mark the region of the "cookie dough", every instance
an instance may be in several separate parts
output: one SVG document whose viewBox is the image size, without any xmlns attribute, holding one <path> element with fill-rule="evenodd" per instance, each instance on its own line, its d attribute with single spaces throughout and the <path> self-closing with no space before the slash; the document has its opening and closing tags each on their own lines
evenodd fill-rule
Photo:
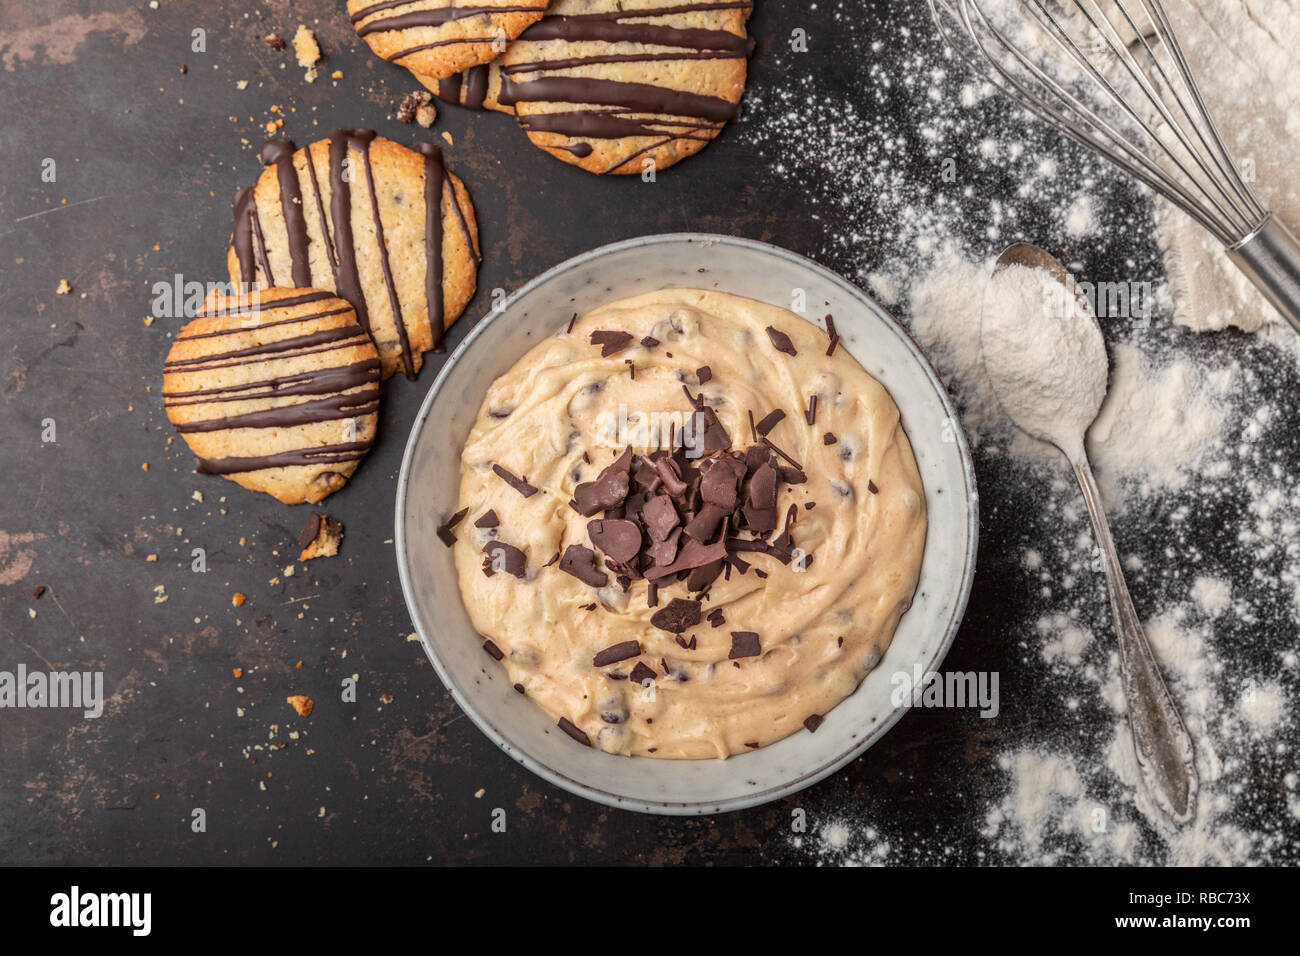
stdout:
<svg viewBox="0 0 1300 956">
<path fill-rule="evenodd" d="M 567 735 L 611 753 L 673 758 L 728 757 L 816 727 L 880 661 L 917 585 L 926 532 L 924 494 L 915 460 L 892 397 L 826 332 L 786 310 L 729 294 L 675 288 L 618 301 L 590 313 L 535 347 L 490 387 L 462 452 L 459 510 L 439 531 L 453 551 L 463 600 L 488 654 L 507 670 L 509 682 L 543 708 Z"/>
<path fill-rule="evenodd" d="M 385 379 L 399 370 L 412 377 L 421 369 L 424 352 L 439 347 L 444 331 L 458 318 L 473 295 L 480 257 L 474 208 L 463 182 L 444 167 L 440 148 L 424 142 L 412 150 L 365 130 L 335 130 L 329 137 L 298 150 L 288 139 L 271 139 L 260 150 L 266 169 L 255 184 L 235 196 L 232 238 L 227 258 L 231 282 L 260 286 L 290 285 L 331 290 L 350 303 L 379 350 Z"/>
<path fill-rule="evenodd" d="M 198 473 L 221 475 L 245 487 L 267 493 L 288 504 L 318 502 L 343 487 L 373 443 L 378 421 L 380 358 L 370 338 L 358 322 L 352 306 L 329 292 L 311 289 L 270 288 L 242 297 L 229 297 L 217 289 L 206 299 L 202 312 L 182 330 L 173 343 L 164 366 L 163 397 L 166 414 L 198 458 Z"/>
</svg>

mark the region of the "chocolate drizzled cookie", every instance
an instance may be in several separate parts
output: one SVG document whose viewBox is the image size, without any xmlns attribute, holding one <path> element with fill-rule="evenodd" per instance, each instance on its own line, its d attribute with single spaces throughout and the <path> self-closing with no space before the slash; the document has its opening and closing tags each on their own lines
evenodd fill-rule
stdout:
<svg viewBox="0 0 1300 956">
<path fill-rule="evenodd" d="M 385 379 L 399 369 L 411 378 L 421 369 L 423 352 L 439 347 L 444 330 L 457 319 L 473 294 L 480 257 L 474 208 L 462 181 L 444 168 L 440 149 L 424 142 L 415 151 L 364 130 L 336 130 L 325 139 L 298 150 L 289 139 L 268 140 L 260 154 L 267 168 L 255 184 L 235 195 L 232 239 L 227 259 L 232 282 L 261 287 L 287 285 L 332 290 L 354 306 L 357 320 L 372 337 L 379 352 Z M 416 255 L 399 257 L 391 251 L 410 249 Z"/>
<path fill-rule="evenodd" d="M 353 27 L 377 55 L 435 80 L 490 60 L 500 52 L 504 44 L 540 18 L 547 7 L 549 0 L 470 0 L 462 4 L 453 0 L 347 0 L 347 7 Z"/>
<path fill-rule="evenodd" d="M 168 417 L 196 455 L 198 473 L 221 475 L 253 490 L 263 491 L 286 503 L 318 502 L 343 486 L 370 448 L 377 428 L 381 366 L 379 354 L 349 303 L 326 291 L 299 288 L 270 288 L 233 299 L 216 290 L 207 300 L 200 314 L 175 339 L 164 364 L 163 399 Z"/>
<path fill-rule="evenodd" d="M 501 61 L 500 103 L 514 108 L 519 123 L 534 143 L 559 158 L 595 173 L 640 173 L 648 168 L 663 169 L 700 150 L 737 116 L 753 42 L 745 33 L 751 2 L 731 0 L 554 0 L 545 17 L 507 47 Z"/>
</svg>

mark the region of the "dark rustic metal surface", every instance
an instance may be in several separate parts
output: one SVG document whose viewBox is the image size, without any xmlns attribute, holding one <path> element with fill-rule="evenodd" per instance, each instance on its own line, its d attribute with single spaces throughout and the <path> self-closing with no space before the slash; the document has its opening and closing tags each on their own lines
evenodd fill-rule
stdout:
<svg viewBox="0 0 1300 956">
<path fill-rule="evenodd" d="M 308 512 L 193 472 L 193 458 L 168 426 L 159 398 L 161 360 L 183 319 L 146 322 L 155 282 L 172 278 L 223 280 L 231 193 L 254 179 L 264 123 L 277 118 L 301 146 L 337 126 L 369 126 L 402 142 L 450 131 L 447 163 L 471 188 L 486 250 L 477 297 L 449 340 L 454 348 L 499 288 L 509 290 L 563 259 L 612 240 L 669 230 L 739 233 L 813 255 L 852 278 L 891 255 L 887 228 L 852 249 L 825 241 L 841 224 L 832 208 L 811 215 L 800 184 L 817 170 L 786 167 L 746 143 L 752 116 L 654 183 L 588 176 L 535 150 L 508 117 L 443 107 L 432 134 L 390 118 L 397 100 L 416 86 L 355 39 L 337 0 L 248 4 L 163 0 L 156 11 L 143 0 L 0 2 L 0 76 L 5 115 L 0 144 L 0 313 L 5 329 L 0 427 L 8 448 L 0 468 L 0 668 L 102 669 L 110 700 L 98 721 L 60 710 L 0 712 L 0 861 L 32 863 L 795 863 L 807 858 L 790 845 L 792 811 L 800 807 L 813 823 L 867 804 L 888 833 L 947 850 L 950 863 L 989 860 L 977 834 L 995 790 L 994 755 L 1033 726 L 1058 719 L 1031 688 L 1035 661 L 998 625 L 1007 608 L 1026 603 L 1014 568 L 1021 549 L 1050 520 L 1027 517 L 1016 487 L 983 470 L 984 537 L 974 602 L 947 666 L 1002 671 L 1003 714 L 986 722 L 968 710 L 912 711 L 866 756 L 812 790 L 757 810 L 704 819 L 661 819 L 605 809 L 554 789 L 501 754 L 453 704 L 410 635 L 391 548 L 393 490 L 407 428 L 443 360 L 433 355 L 416 383 L 395 379 L 387 386 L 378 445 L 346 488 L 322 506 L 347 526 L 342 555 L 284 571 Z M 935 43 L 915 0 L 807 5 L 758 0 L 750 89 L 763 104 L 796 72 L 813 74 L 817 88 L 905 128 L 925 107 L 923 92 L 903 85 L 859 97 L 866 60 L 896 58 L 901 73 L 911 68 L 907 49 L 868 50 L 837 26 L 836 16 L 908 19 L 925 46 Z M 289 51 L 269 51 L 261 38 L 273 29 L 288 39 L 300 22 L 315 28 L 328 58 L 316 84 L 306 84 Z M 1121 235 L 1094 249 L 1064 250 L 1096 270 L 1127 256 L 1149 271 L 1156 257 L 1148 242 Z M 943 190 L 937 171 L 910 143 L 901 154 L 918 187 Z M 1211 512 L 1197 531 L 1208 548 L 1232 549 Z M 297 717 L 284 698 L 301 692 L 318 702 L 309 720 Z M 802 60 L 788 54 L 791 30 L 806 29 L 812 52 Z M 357 675 L 357 703 L 340 702 L 340 683 Z M 985 195 L 1015 188 L 991 176 L 975 185 Z M 1107 186 L 1103 202 L 1134 202 L 1132 192 Z M 493 808 L 506 808 L 507 833 L 491 832 Z M 191 571 L 192 548 L 206 550 L 207 573 Z M 1133 585 L 1139 606 L 1156 597 L 1140 578 Z M 1122 548 L 1156 548 L 1117 529 Z M 206 810 L 206 832 L 192 832 L 193 809 Z M 44 158 L 56 160 L 56 182 L 41 180 Z M 206 52 L 192 51 L 193 30 L 206 30 Z M 48 418 L 58 438 L 41 441 Z"/>
</svg>

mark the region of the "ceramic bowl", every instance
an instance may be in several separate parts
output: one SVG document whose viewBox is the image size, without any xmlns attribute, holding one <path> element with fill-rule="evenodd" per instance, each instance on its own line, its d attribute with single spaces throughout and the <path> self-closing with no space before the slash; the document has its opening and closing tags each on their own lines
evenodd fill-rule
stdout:
<svg viewBox="0 0 1300 956">
<path fill-rule="evenodd" d="M 969 451 L 945 388 L 913 340 L 886 311 L 848 282 L 800 255 L 756 241 L 704 234 L 668 234 L 616 242 L 568 260 L 527 283 L 477 325 L 447 361 L 421 407 L 406 447 L 397 489 L 395 545 L 402 588 L 416 631 L 434 668 L 459 705 L 491 740 L 526 768 L 567 791 L 610 806 L 661 814 L 707 814 L 746 808 L 789 795 L 835 772 L 880 739 L 908 707 L 894 704 L 892 674 L 936 670 L 952 642 L 966 605 L 975 568 L 978 527 L 977 498 Z M 844 347 L 889 390 L 898 405 L 922 475 L 928 511 L 928 533 L 917 593 L 881 663 L 848 698 L 828 713 L 816 734 L 800 732 L 767 747 L 723 760 L 669 760 L 615 756 L 576 744 L 534 703 L 514 691 L 505 671 L 486 655 L 461 600 L 452 553 L 436 536 L 436 527 L 457 510 L 460 451 L 490 384 L 538 342 L 567 324 L 571 316 L 631 295 L 669 287 L 716 289 L 790 308 L 800 289 L 812 317 L 832 313 Z"/>
</svg>

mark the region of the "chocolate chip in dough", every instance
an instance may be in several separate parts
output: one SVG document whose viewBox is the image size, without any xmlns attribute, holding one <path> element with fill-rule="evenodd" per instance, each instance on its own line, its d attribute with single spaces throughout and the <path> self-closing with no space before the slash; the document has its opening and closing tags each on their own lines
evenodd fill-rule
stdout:
<svg viewBox="0 0 1300 956">
<path fill-rule="evenodd" d="M 769 325 L 765 330 L 772 345 L 778 351 L 791 356 L 797 356 L 797 351 L 787 334 Z"/>
<path fill-rule="evenodd" d="M 567 547 L 559 563 L 560 570 L 573 576 L 593 587 L 604 587 L 608 582 L 608 576 L 595 567 L 595 552 L 584 546 L 575 544 Z"/>
<path fill-rule="evenodd" d="M 604 330 L 598 330 L 590 333 L 590 344 L 602 346 L 601 357 L 610 357 L 625 348 L 632 340 L 633 336 L 626 331 Z"/>
<path fill-rule="evenodd" d="M 629 640 L 612 645 L 601 650 L 593 657 L 593 666 L 602 667 L 617 663 L 637 656 L 642 652 L 639 642 L 635 640 Z"/>
<path fill-rule="evenodd" d="M 651 618 L 652 625 L 659 629 L 674 633 L 680 633 L 698 624 L 701 618 L 699 601 L 679 598 L 673 598 L 668 605 L 656 612 Z"/>
<path fill-rule="evenodd" d="M 524 479 L 518 477 L 498 464 L 494 463 L 492 469 L 494 473 L 525 498 L 530 497 L 536 493 L 538 489 L 530 484 Z"/>
<path fill-rule="evenodd" d="M 558 726 L 569 736 L 578 742 L 586 746 L 591 746 L 590 740 L 587 734 L 575 725 L 565 717 L 561 717 L 558 722 Z"/>
<path fill-rule="evenodd" d="M 823 716 L 816 714 L 812 714 L 803 721 L 804 726 L 810 733 L 814 733 L 820 727 L 824 720 Z"/>
<path fill-rule="evenodd" d="M 732 640 L 732 645 L 728 656 L 730 660 L 758 656 L 760 652 L 760 642 L 759 635 L 754 632 L 745 632 L 731 632 Z"/>
</svg>

